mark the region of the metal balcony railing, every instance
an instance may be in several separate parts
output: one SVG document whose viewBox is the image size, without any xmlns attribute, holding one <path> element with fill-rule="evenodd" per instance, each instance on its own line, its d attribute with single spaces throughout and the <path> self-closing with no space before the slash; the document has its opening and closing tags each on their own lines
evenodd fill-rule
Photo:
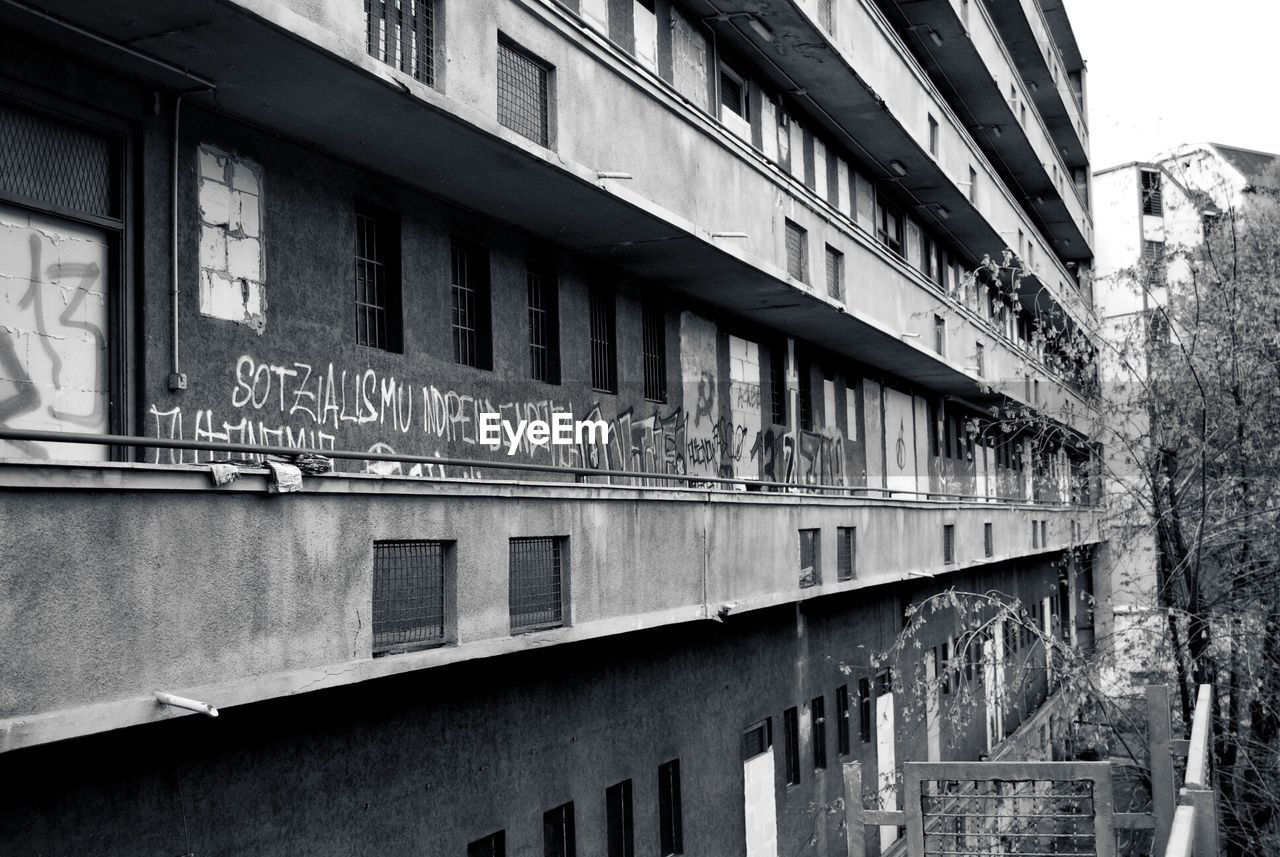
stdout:
<svg viewBox="0 0 1280 857">
<path fill-rule="evenodd" d="M 1188 746 L 1186 768 L 1178 797 L 1164 857 L 1216 857 L 1220 854 L 1216 798 L 1210 778 L 1211 724 L 1211 685 L 1200 685 L 1192 721 L 1191 735 Z"/>
</svg>

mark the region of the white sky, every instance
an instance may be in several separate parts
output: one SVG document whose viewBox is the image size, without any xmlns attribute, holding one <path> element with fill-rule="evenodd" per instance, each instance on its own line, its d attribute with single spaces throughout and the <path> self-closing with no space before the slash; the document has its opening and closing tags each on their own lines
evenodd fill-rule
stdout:
<svg viewBox="0 0 1280 857">
<path fill-rule="evenodd" d="M 1087 87 L 1092 163 L 1094 170 L 1130 161 L 1147 159 L 1180 143 L 1211 141 L 1280 154 L 1280 107 L 1275 96 L 1280 77 L 1280 2 L 1269 0 L 1064 0 L 1088 70 Z"/>
</svg>

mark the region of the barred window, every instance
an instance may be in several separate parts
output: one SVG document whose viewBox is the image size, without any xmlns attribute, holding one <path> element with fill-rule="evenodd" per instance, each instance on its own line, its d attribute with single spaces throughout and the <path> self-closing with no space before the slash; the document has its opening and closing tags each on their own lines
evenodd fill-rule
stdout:
<svg viewBox="0 0 1280 857">
<path fill-rule="evenodd" d="M 800 586 L 805 587 L 821 584 L 820 555 L 820 529 L 800 529 L 799 536 Z"/>
<path fill-rule="evenodd" d="M 538 266 L 530 265 L 526 271 L 527 289 L 528 332 L 530 363 L 530 378 L 552 384 L 560 384 L 559 321 L 558 290 L 554 274 Z"/>
<path fill-rule="evenodd" d="M 435 0 L 365 0 L 367 50 L 370 55 L 430 86 L 435 86 L 434 61 L 435 12 L 434 7 Z"/>
<path fill-rule="evenodd" d="M 645 398 L 652 401 L 665 403 L 667 399 L 665 320 L 662 306 L 654 302 L 646 302 L 642 308 L 644 389 Z"/>
<path fill-rule="evenodd" d="M 550 67 L 528 54 L 505 39 L 500 39 L 498 46 L 498 104 L 497 113 L 500 124 L 543 146 L 549 145 L 549 87 Z"/>
<path fill-rule="evenodd" d="M 826 264 L 826 275 L 828 295 L 837 299 L 843 299 L 843 279 L 844 275 L 843 254 L 828 245 L 825 252 Z"/>
<path fill-rule="evenodd" d="M 787 425 L 787 397 L 785 377 L 785 349 L 781 347 L 776 347 L 770 350 L 769 385 L 771 412 L 771 419 L 774 425 Z"/>
<path fill-rule="evenodd" d="M 456 242 L 451 247 L 452 327 L 455 363 L 485 369 L 491 368 L 491 341 L 489 268 L 487 251 L 477 246 Z"/>
<path fill-rule="evenodd" d="M 509 551 L 509 600 L 510 626 L 513 633 L 557 627 L 563 625 L 563 611 L 565 592 L 563 569 L 563 545 L 568 540 L 559 537 L 510 538 Z"/>
<path fill-rule="evenodd" d="M 943 560 L 945 564 L 952 564 L 955 560 L 954 529 L 954 525 L 943 525 Z"/>
<path fill-rule="evenodd" d="M 372 615 L 373 637 L 373 654 L 377 656 L 440 644 L 446 641 L 446 563 L 447 543 L 440 541 L 381 541 L 374 544 L 374 570 Z"/>
<path fill-rule="evenodd" d="M 807 248 L 807 231 L 788 219 L 785 223 L 785 233 L 787 272 L 791 277 L 804 283 L 808 283 Z"/>
<path fill-rule="evenodd" d="M 576 850 L 573 802 L 569 802 L 544 813 L 544 857 L 575 857 Z"/>
<path fill-rule="evenodd" d="M 856 574 L 857 543 L 856 538 L 856 527 L 842 527 L 837 529 L 837 570 L 838 580 L 852 580 Z"/>
<path fill-rule="evenodd" d="M 597 288 L 590 291 L 589 300 L 592 385 L 597 392 L 617 393 L 616 332 L 616 301 L 612 292 Z"/>
<path fill-rule="evenodd" d="M 361 345 L 397 352 L 402 350 L 401 288 L 399 270 L 399 224 L 394 215 L 367 210 L 355 212 L 356 242 L 354 266 L 356 318 L 356 342 Z"/>
</svg>

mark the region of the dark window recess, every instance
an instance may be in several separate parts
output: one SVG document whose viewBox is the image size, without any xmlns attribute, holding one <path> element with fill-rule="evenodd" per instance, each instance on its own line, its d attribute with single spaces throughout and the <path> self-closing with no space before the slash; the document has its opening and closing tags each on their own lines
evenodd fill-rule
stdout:
<svg viewBox="0 0 1280 857">
<path fill-rule="evenodd" d="M 786 784 L 791 785 L 799 784 L 801 776 L 799 754 L 799 735 L 798 708 L 792 707 L 784 710 L 784 747 Z"/>
<path fill-rule="evenodd" d="M 505 831 L 498 831 L 480 839 L 469 843 L 467 847 L 467 857 L 505 857 Z"/>
<path fill-rule="evenodd" d="M 873 701 L 871 693 L 870 681 L 865 678 L 858 680 L 860 742 L 869 743 L 872 738 L 872 721 Z"/>
<path fill-rule="evenodd" d="M 606 789 L 607 837 L 607 849 L 608 857 L 634 857 L 634 832 L 632 786 L 632 781 L 627 779 Z"/>
<path fill-rule="evenodd" d="M 993 556 L 994 549 L 993 538 L 993 523 L 989 522 L 984 522 L 984 554 L 987 558 Z"/>
<path fill-rule="evenodd" d="M 949 564 L 955 562 L 954 525 L 943 525 L 943 559 L 944 563 Z"/>
<path fill-rule="evenodd" d="M 942 316 L 934 315 L 934 344 L 936 353 L 945 357 L 946 353 L 946 325 L 945 320 Z"/>
<path fill-rule="evenodd" d="M 378 655 L 443 643 L 445 639 L 446 585 L 446 543 L 439 541 L 386 541 L 374 543 L 374 570 L 372 615 L 373 637 L 373 654 Z"/>
<path fill-rule="evenodd" d="M 1157 171 L 1142 170 L 1141 177 L 1142 211 L 1143 215 L 1163 216 L 1162 175 Z"/>
<path fill-rule="evenodd" d="M 511 632 L 544 629 L 562 625 L 564 590 L 562 556 L 564 539 L 556 537 L 510 538 L 509 553 L 509 602 Z"/>
<path fill-rule="evenodd" d="M 981 343 L 976 343 L 976 372 L 979 377 L 985 377 L 985 346 Z"/>
<path fill-rule="evenodd" d="M 555 276 L 542 268 L 530 266 L 526 273 L 527 285 L 530 368 L 530 377 L 535 380 L 553 384 L 560 383 L 559 324 L 558 286 Z"/>
<path fill-rule="evenodd" d="M 659 766 L 659 823 L 660 853 L 661 857 L 683 853 L 682 809 L 681 802 L 680 767 L 679 759 L 674 759 Z"/>
<path fill-rule="evenodd" d="M 120 216 L 119 146 L 109 139 L 0 103 L 0 194 L 34 202 L 49 207 L 114 219 Z"/>
<path fill-rule="evenodd" d="M 364 16 L 369 55 L 429 86 L 435 86 L 435 0 L 364 0 Z"/>
<path fill-rule="evenodd" d="M 820 555 L 820 529 L 801 529 L 799 533 L 800 584 L 802 588 L 821 584 Z"/>
<path fill-rule="evenodd" d="M 785 370 L 786 350 L 782 347 L 776 347 L 770 350 L 769 384 L 771 411 L 771 419 L 774 425 L 787 425 L 787 395 L 785 377 Z"/>
<path fill-rule="evenodd" d="M 854 579 L 856 573 L 857 544 L 856 533 L 856 527 L 842 527 L 837 529 L 837 578 L 842 581 Z"/>
<path fill-rule="evenodd" d="M 878 696 L 886 695 L 892 692 L 892 674 L 887 668 L 876 675 L 876 692 Z"/>
<path fill-rule="evenodd" d="M 549 86 L 550 68 L 504 39 L 500 39 L 498 45 L 497 90 L 497 114 L 500 124 L 543 146 L 549 145 Z"/>
<path fill-rule="evenodd" d="M 766 752 L 772 745 L 771 719 L 767 718 L 743 731 L 742 743 L 742 755 L 744 761 Z"/>
<path fill-rule="evenodd" d="M 825 251 L 827 288 L 829 296 L 838 299 L 843 299 L 843 279 L 844 275 L 843 254 L 828 245 Z"/>
<path fill-rule="evenodd" d="M 970 165 L 969 170 L 969 200 L 976 205 L 978 192 L 978 174 L 974 168 Z M 1024 112 L 1025 115 L 1025 107 Z"/>
<path fill-rule="evenodd" d="M 939 125 L 936 119 L 932 115 L 928 115 L 928 141 L 930 154 L 936 158 L 939 153 Z"/>
<path fill-rule="evenodd" d="M 820 696 L 813 699 L 810 706 L 813 759 L 813 765 L 815 769 L 825 769 L 827 765 L 825 708 L 825 697 Z"/>
<path fill-rule="evenodd" d="M 948 640 L 943 643 L 940 649 L 940 656 L 937 677 L 941 685 L 941 693 L 950 695 L 952 682 L 951 657 L 951 653 L 952 643 Z"/>
<path fill-rule="evenodd" d="M 837 715 L 837 742 L 839 755 L 848 755 L 850 751 L 850 705 L 848 685 L 840 685 L 836 691 Z"/>
<path fill-rule="evenodd" d="M 1040 540 L 1039 536 L 1040 530 L 1038 521 L 1033 519 L 1031 522 L 1032 538 L 1032 548 L 1040 548 Z"/>
<path fill-rule="evenodd" d="M 721 65 L 719 78 L 720 82 L 720 102 L 723 108 L 748 121 L 750 117 L 748 98 L 748 87 L 744 77 L 725 65 Z"/>
<path fill-rule="evenodd" d="M 646 302 L 642 308 L 642 319 L 644 394 L 647 400 L 666 403 L 667 397 L 665 319 L 662 307 L 658 303 Z"/>
<path fill-rule="evenodd" d="M 402 350 L 399 259 L 400 249 L 398 220 L 391 215 L 358 210 L 355 215 L 356 234 L 354 267 L 357 344 L 397 352 Z"/>
<path fill-rule="evenodd" d="M 454 242 L 451 251 L 452 328 L 455 363 L 489 370 L 492 366 L 491 349 L 490 291 L 488 254 L 485 248 Z"/>
<path fill-rule="evenodd" d="M 573 803 L 569 802 L 544 813 L 543 825 L 544 857 L 575 857 L 576 851 Z"/>
<path fill-rule="evenodd" d="M 809 360 L 801 353 L 797 358 L 799 425 L 800 429 L 806 431 L 813 431 L 814 423 L 812 387 L 812 373 Z"/>
<path fill-rule="evenodd" d="M 786 261 L 788 275 L 801 282 L 808 283 L 807 247 L 807 231 L 791 221 L 786 220 L 785 227 Z"/>
<path fill-rule="evenodd" d="M 617 393 L 616 330 L 616 306 L 614 293 L 601 289 L 591 289 L 589 299 L 592 388 L 601 392 Z"/>
</svg>

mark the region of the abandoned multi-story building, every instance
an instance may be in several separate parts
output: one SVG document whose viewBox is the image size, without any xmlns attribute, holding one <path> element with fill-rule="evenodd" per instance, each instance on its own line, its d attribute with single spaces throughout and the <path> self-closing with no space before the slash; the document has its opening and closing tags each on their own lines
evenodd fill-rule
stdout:
<svg viewBox="0 0 1280 857">
<path fill-rule="evenodd" d="M 0 735 L 0 836 L 6 853 L 183 854 L 670 855 L 846 854 L 840 762 L 863 761 L 875 801 L 896 805 L 895 768 L 905 759 L 978 758 L 1021 729 L 1040 729 L 1052 665 L 1015 693 L 1001 693 L 1001 670 L 1043 645 L 1022 634 L 992 634 L 961 652 L 945 611 L 916 640 L 931 683 L 923 689 L 871 659 L 899 634 L 906 605 L 951 588 L 1017 596 L 1046 633 L 1087 646 L 1098 499 L 1087 410 L 1094 383 L 1088 143 L 1084 62 L 1058 0 L 116 0 L 3 0 L 0 6 Z M 494 448 L 479 442 L 484 413 L 508 420 L 603 420 L 608 436 Z M 963 723 L 904 714 L 920 695 L 953 693 L 974 685 L 986 711 Z M 897 830 L 865 831 L 871 853 L 899 847 Z"/>
</svg>

